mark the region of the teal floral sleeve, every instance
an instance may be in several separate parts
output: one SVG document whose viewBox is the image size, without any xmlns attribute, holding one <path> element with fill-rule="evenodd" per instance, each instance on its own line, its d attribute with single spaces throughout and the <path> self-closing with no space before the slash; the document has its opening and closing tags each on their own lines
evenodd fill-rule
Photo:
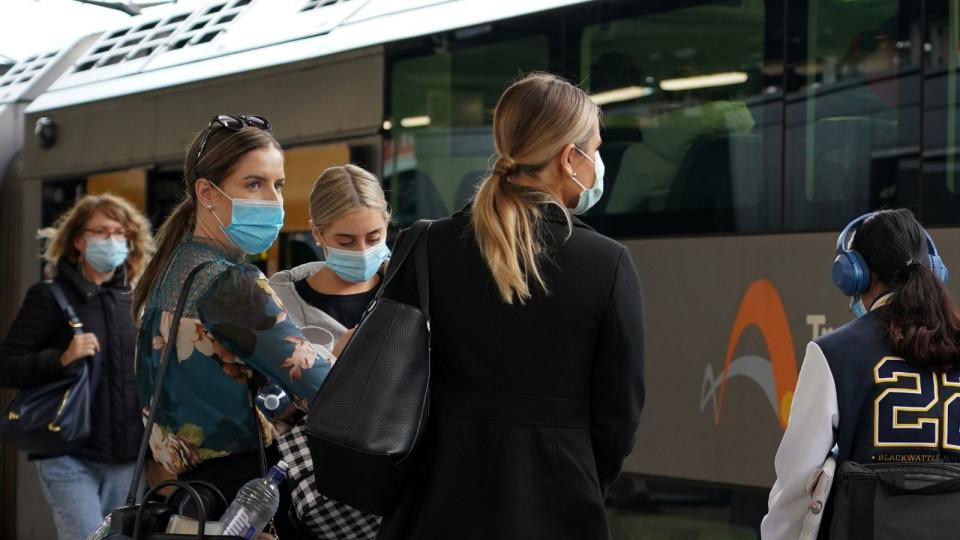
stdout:
<svg viewBox="0 0 960 540">
<path fill-rule="evenodd" d="M 282 303 L 269 285 L 266 277 L 253 265 L 241 264 L 230 267 L 216 278 L 198 300 L 197 309 L 200 321 L 210 334 L 244 364 L 279 384 L 301 408 L 308 407 L 328 373 L 333 361 L 329 352 L 309 342 L 287 315 Z"/>
</svg>

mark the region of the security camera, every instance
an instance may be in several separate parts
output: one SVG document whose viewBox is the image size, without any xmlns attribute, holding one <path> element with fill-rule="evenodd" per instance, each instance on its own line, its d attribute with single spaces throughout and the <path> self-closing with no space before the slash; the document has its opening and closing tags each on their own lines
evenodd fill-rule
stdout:
<svg viewBox="0 0 960 540">
<path fill-rule="evenodd" d="M 34 133 L 41 148 L 46 149 L 53 147 L 55 145 L 57 137 L 57 124 L 51 117 L 41 117 L 37 119 L 35 126 Z"/>
</svg>

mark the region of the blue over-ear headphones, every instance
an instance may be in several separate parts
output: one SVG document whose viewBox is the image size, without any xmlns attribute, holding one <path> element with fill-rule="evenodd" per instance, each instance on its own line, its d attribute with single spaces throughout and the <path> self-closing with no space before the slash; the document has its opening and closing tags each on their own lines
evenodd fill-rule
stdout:
<svg viewBox="0 0 960 540">
<path fill-rule="evenodd" d="M 836 256 L 832 268 L 832 277 L 835 284 L 845 296 L 853 296 L 861 294 L 869 289 L 870 281 L 870 272 L 865 260 L 857 251 L 850 248 L 854 234 L 859 226 L 877 213 L 872 212 L 858 217 L 847 225 L 839 235 L 836 248 Z M 948 270 L 939 255 L 936 247 L 930 235 L 924 230 L 927 239 L 928 253 L 928 266 L 941 282 L 946 283 L 948 276 Z"/>
</svg>

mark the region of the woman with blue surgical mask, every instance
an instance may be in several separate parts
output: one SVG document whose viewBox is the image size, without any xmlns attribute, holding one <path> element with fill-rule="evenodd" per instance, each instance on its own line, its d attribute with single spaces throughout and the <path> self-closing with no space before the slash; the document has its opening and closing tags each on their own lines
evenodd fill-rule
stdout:
<svg viewBox="0 0 960 540">
<path fill-rule="evenodd" d="M 136 329 L 130 310 L 130 287 L 140 276 L 154 247 L 148 220 L 127 201 L 111 194 L 83 196 L 51 228 L 40 231 L 47 243 L 43 254 L 50 283 L 40 282 L 31 287 L 0 348 L 0 387 L 25 388 L 55 382 L 90 357 L 101 375 L 91 400 L 92 427 L 90 435 L 79 447 L 66 449 L 58 455 L 30 455 L 38 470 L 42 491 L 51 507 L 59 540 L 85 538 L 104 518 L 104 512 L 122 504 L 132 477 L 143 429 L 135 385 L 134 356 Z M 54 296 L 53 285 L 57 286 L 84 326 L 81 333 L 75 336 Z"/>
<path fill-rule="evenodd" d="M 309 205 L 313 238 L 324 254 L 323 262 L 311 262 L 271 276 L 270 284 L 287 308 L 289 316 L 314 343 L 338 353 L 348 339 L 381 286 L 382 270 L 390 255 L 386 237 L 390 214 L 380 182 L 373 174 L 357 166 L 349 165 L 327 168 L 315 182 L 309 197 Z M 376 532 L 379 517 L 368 514 L 362 518 L 356 514 L 345 523 L 339 520 L 323 520 L 323 530 L 313 530 L 316 534 L 325 533 L 324 538 L 371 538 Z M 300 422 L 285 436 L 290 441 L 297 441 L 304 426 Z M 308 514 L 299 516 L 305 525 L 317 522 Z M 355 527 L 360 520 L 366 524 L 362 535 Z M 289 447 L 292 443 L 280 447 Z"/>
<path fill-rule="evenodd" d="M 386 242 L 387 225 L 390 217 L 386 200 L 379 181 L 373 174 L 359 167 L 350 164 L 326 169 L 315 182 L 309 200 L 313 239 L 324 253 L 324 261 L 306 264 L 274 275 L 269 281 L 286 306 L 291 319 L 320 340 L 320 344 L 332 348 L 348 330 L 356 326 L 370 301 L 377 293 L 381 280 L 381 269 L 391 254 Z"/>
<path fill-rule="evenodd" d="M 310 342 L 291 320 L 263 274 L 243 258 L 270 249 L 283 225 L 284 156 L 267 119 L 259 116 L 216 115 L 193 140 L 184 163 L 185 197 L 159 230 L 157 253 L 134 292 L 134 312 L 140 319 L 137 366 L 141 404 L 147 412 L 155 392 L 162 393 L 156 423 L 149 438 L 153 457 L 168 473 L 184 480 L 204 480 L 214 485 L 231 501 L 243 483 L 261 475 L 259 461 L 261 438 L 267 447 L 268 462 L 279 459 L 273 443 L 278 427 L 250 405 L 251 381 L 257 376 L 278 384 L 300 410 L 306 411 L 332 364 L 332 352 Z M 162 388 L 156 386 L 162 351 L 171 346 L 177 347 Z M 182 296 L 186 297 L 176 343 L 168 343 L 173 315 Z M 189 291 L 181 291 L 189 274 L 203 264 Z M 277 523 L 282 529 L 283 497 Z"/>
</svg>

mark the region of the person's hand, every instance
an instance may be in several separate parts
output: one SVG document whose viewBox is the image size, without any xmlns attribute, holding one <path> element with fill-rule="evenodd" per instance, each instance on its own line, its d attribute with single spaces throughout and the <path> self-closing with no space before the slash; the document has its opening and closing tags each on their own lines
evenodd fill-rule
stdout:
<svg viewBox="0 0 960 540">
<path fill-rule="evenodd" d="M 74 335 L 69 345 L 68 349 L 61 354 L 60 359 L 61 365 L 65 367 L 76 361 L 96 354 L 101 349 L 95 333 L 84 333 L 82 334 Z"/>
<path fill-rule="evenodd" d="M 356 326 L 346 331 L 337 342 L 334 347 L 332 353 L 335 358 L 339 358 L 340 355 L 356 331 Z"/>
<path fill-rule="evenodd" d="M 266 533 L 259 533 L 256 540 L 275 540 L 275 538 L 273 535 Z"/>
</svg>

